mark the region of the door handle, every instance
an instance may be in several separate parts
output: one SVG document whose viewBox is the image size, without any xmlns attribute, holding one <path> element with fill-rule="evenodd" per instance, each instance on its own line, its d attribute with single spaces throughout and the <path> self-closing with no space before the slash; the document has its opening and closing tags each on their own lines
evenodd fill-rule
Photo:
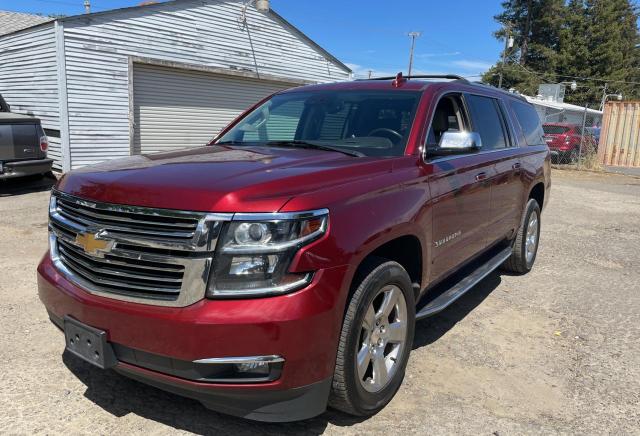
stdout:
<svg viewBox="0 0 640 436">
<path fill-rule="evenodd" d="M 487 178 L 487 174 L 484 172 L 479 172 L 475 177 L 476 181 L 478 181 L 485 180 Z"/>
<path fill-rule="evenodd" d="M 514 170 L 518 170 L 521 169 L 521 163 L 517 162 L 519 163 L 514 163 L 512 166 L 512 167 Z"/>
</svg>

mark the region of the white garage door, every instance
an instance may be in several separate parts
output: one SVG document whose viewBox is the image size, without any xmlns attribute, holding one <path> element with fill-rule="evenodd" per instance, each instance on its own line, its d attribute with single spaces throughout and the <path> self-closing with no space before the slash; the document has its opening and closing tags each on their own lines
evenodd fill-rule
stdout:
<svg viewBox="0 0 640 436">
<path fill-rule="evenodd" d="M 205 144 L 240 113 L 266 96 L 276 91 L 297 85 L 286 83 L 162 67 L 138 64 L 134 64 L 133 75 L 134 127 L 134 145 L 133 150 L 135 154 L 169 150 L 191 146 L 201 146 Z"/>
</svg>

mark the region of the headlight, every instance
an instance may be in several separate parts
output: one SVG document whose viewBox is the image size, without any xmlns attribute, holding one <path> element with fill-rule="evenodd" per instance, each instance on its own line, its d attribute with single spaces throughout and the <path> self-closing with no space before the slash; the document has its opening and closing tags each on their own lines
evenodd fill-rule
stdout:
<svg viewBox="0 0 640 436">
<path fill-rule="evenodd" d="M 212 273 L 208 286 L 207 296 L 211 298 L 221 298 L 276 295 L 293 291 L 306 285 L 312 280 L 312 273 L 289 273 L 289 267 L 294 256 L 300 248 L 318 238 L 326 232 L 328 221 L 328 211 L 324 209 L 310 212 L 272 214 L 235 214 L 233 220 L 225 225 L 218 242 Z"/>
</svg>

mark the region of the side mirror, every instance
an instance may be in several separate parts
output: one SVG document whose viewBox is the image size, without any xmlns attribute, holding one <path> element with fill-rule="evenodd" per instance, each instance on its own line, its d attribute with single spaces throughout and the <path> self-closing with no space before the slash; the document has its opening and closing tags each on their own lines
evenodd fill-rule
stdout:
<svg viewBox="0 0 640 436">
<path fill-rule="evenodd" d="M 433 156 L 442 156 L 460 154 L 464 154 L 479 151 L 482 146 L 481 136 L 476 132 L 461 132 L 447 131 L 442 134 L 438 147 L 427 147 L 427 154 Z"/>
</svg>

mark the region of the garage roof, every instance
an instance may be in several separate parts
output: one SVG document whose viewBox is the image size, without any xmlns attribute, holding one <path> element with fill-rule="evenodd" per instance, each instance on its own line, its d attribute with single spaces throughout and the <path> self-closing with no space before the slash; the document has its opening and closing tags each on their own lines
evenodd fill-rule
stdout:
<svg viewBox="0 0 640 436">
<path fill-rule="evenodd" d="M 52 21 L 52 18 L 36 15 L 7 11 L 0 11 L 0 35 L 3 35 L 11 33 L 47 22 Z"/>
<path fill-rule="evenodd" d="M 171 0 L 169 1 L 163 1 L 155 3 L 151 2 L 135 6 L 115 9 L 87 14 L 82 14 L 60 18 L 56 21 L 86 20 L 90 20 L 92 17 L 110 15 L 116 15 L 125 11 L 141 9 L 149 9 L 150 12 L 155 9 L 161 9 L 163 6 L 168 5 L 191 1 L 193 0 Z M 299 36 L 324 55 L 325 57 L 338 65 L 347 72 L 352 73 L 351 69 L 305 34 L 282 17 L 271 8 L 266 14 L 268 14 L 280 22 L 284 26 L 288 28 Z M 33 15 L 8 12 L 10 14 L 24 15 L 28 17 L 35 17 L 43 20 L 22 27 L 18 27 L 8 31 L 0 31 L 0 35 L 11 33 L 30 27 L 33 27 L 51 20 L 51 19 Z M 204 3 L 212 0 L 203 0 Z M 0 28 L 2 28 L 2 24 L 0 21 Z"/>
</svg>

